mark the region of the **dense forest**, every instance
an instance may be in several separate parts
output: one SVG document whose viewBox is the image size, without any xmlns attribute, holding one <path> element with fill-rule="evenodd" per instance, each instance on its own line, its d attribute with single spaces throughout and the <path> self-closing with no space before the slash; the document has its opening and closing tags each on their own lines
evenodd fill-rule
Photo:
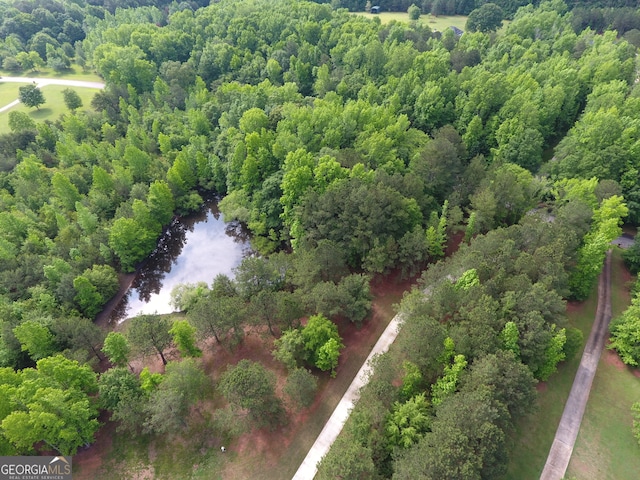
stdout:
<svg viewBox="0 0 640 480">
<path fill-rule="evenodd" d="M 342 344 L 332 318 L 365 322 L 370 307 L 369 278 L 396 270 L 409 277 L 444 257 L 448 237 L 462 231 L 465 245 L 457 255 L 426 270 L 420 288 L 405 299 L 404 373 L 380 360 L 380 375 L 356 411 L 350 429 L 322 464 L 321 476 L 369 478 L 497 478 L 504 470 L 504 433 L 531 406 L 535 380 L 547 380 L 559 362 L 580 350 L 579 334 L 565 327 L 563 298 L 586 298 L 596 278 L 609 242 L 619 234 L 621 219 L 640 221 L 638 98 L 636 60 L 640 21 L 635 2 L 580 2 L 579 9 L 556 0 L 535 5 L 495 1 L 512 20 L 501 33 L 433 31 L 420 22 L 386 24 L 349 13 L 365 4 L 257 0 L 209 2 L 66 1 L 0 2 L 0 59 L 4 69 L 25 73 L 41 64 L 63 72 L 71 62 L 101 74 L 107 84 L 87 110 L 70 111 L 55 122 L 16 125 L 0 141 L 0 453 L 28 453 L 41 444 L 68 455 L 93 440 L 98 409 L 110 410 L 123 428 L 135 432 L 179 431 L 206 381 L 194 358 L 201 353 L 196 341 L 213 337 L 218 343 L 241 343 L 245 325 L 263 325 L 277 338 L 274 355 L 290 369 L 291 398 L 316 388 L 308 368 L 335 372 Z M 246 223 L 259 256 L 245 259 L 234 278 L 218 277 L 209 285 L 189 285 L 175 293 L 174 304 L 188 315 L 172 324 L 159 316 L 136 316 L 125 333 L 106 334 L 91 321 L 118 289 L 118 272 L 132 272 L 155 248 L 164 228 L 176 217 L 197 211 L 210 196 L 218 196 L 225 219 Z M 230 404 L 246 413 L 249 426 L 284 421 L 282 403 L 262 365 L 242 361 L 215 386 Z M 161 355 L 173 344 L 185 360 L 167 363 L 166 374 L 133 374 L 127 369 L 132 353 Z M 419 5 L 424 12 L 446 7 L 441 13 L 468 13 L 485 2 L 436 2 Z M 97 376 L 89 365 L 106 354 L 115 367 Z M 235 417 L 222 408 L 216 425 L 230 430 Z M 383 8 L 406 11 L 406 2 L 380 2 Z"/>
</svg>

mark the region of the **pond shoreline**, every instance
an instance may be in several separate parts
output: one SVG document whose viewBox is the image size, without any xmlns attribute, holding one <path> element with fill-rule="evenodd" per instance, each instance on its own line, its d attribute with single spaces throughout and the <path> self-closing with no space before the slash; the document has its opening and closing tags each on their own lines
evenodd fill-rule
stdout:
<svg viewBox="0 0 640 480">
<path fill-rule="evenodd" d="M 232 269 L 250 252 L 248 232 L 235 222 L 225 223 L 217 207 L 218 199 L 214 198 L 207 201 L 198 212 L 185 216 L 175 216 L 169 225 L 164 228 L 153 251 L 137 265 L 134 272 L 118 274 L 119 288 L 117 292 L 104 306 L 102 310 L 94 319 L 94 323 L 105 329 L 111 329 L 127 318 L 144 312 L 145 307 L 156 309 L 161 313 L 167 313 L 171 306 L 169 299 L 170 291 L 176 284 L 203 281 L 209 284 L 217 274 L 223 273 L 232 276 Z"/>
<path fill-rule="evenodd" d="M 102 311 L 94 318 L 94 323 L 100 327 L 107 328 L 114 326 L 115 322 L 112 321 L 113 314 L 121 303 L 123 299 L 128 293 L 132 285 L 136 278 L 138 272 L 136 271 L 132 273 L 118 273 L 119 285 L 119 289 L 115 295 L 105 304 Z"/>
</svg>

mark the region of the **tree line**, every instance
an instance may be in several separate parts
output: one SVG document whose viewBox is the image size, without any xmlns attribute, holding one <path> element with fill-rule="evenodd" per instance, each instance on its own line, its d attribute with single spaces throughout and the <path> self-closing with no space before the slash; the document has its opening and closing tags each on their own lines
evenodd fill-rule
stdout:
<svg viewBox="0 0 640 480">
<path fill-rule="evenodd" d="M 580 350 L 583 339 L 580 330 L 567 326 L 564 298 L 570 293 L 576 265 L 584 261 L 580 248 L 605 216 L 617 226 L 624 211 L 605 213 L 611 204 L 619 204 L 620 197 L 612 196 L 595 201 L 595 182 L 580 181 L 568 188 L 559 189 L 547 209 L 524 216 L 518 224 L 477 236 L 447 260 L 433 265 L 423 274 L 420 285 L 402 301 L 403 325 L 392 351 L 377 359 L 375 376 L 366 387 L 343 432 L 320 465 L 319 478 L 384 478 L 405 479 L 504 478 L 507 462 L 507 439 L 517 419 L 530 412 L 534 403 L 536 382 L 548 380 L 561 361 L 570 359 Z M 595 259 L 592 264 L 598 272 L 603 259 Z M 589 290 L 595 282 L 593 278 L 588 281 Z"/>
</svg>

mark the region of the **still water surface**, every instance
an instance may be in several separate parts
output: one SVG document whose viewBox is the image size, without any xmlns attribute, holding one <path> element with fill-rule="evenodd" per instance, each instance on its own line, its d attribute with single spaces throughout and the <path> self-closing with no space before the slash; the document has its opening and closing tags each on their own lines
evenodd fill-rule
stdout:
<svg viewBox="0 0 640 480">
<path fill-rule="evenodd" d="M 140 314 L 171 313 L 174 309 L 170 302 L 170 293 L 175 286 L 181 283 L 195 283 L 201 281 L 210 284 L 216 275 L 223 274 L 233 277 L 232 269 L 240 263 L 243 257 L 251 253 L 248 235 L 237 222 L 224 223 L 214 201 L 206 206 L 201 213 L 174 221 L 160 240 L 157 247 L 137 273 L 129 290 L 110 316 L 114 320 L 120 320 Z"/>
</svg>

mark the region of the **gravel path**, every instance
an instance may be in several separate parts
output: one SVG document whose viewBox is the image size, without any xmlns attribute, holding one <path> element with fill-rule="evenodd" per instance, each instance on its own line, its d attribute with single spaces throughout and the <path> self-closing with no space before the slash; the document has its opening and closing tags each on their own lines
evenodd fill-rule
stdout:
<svg viewBox="0 0 640 480">
<path fill-rule="evenodd" d="M 608 326 L 611 319 L 610 284 L 611 252 L 608 252 L 602 273 L 599 280 L 598 305 L 595 320 L 578 369 L 571 390 L 543 471 L 539 480 L 561 480 L 565 475 L 570 460 L 586 406 L 592 384 L 608 332 Z"/>
</svg>

